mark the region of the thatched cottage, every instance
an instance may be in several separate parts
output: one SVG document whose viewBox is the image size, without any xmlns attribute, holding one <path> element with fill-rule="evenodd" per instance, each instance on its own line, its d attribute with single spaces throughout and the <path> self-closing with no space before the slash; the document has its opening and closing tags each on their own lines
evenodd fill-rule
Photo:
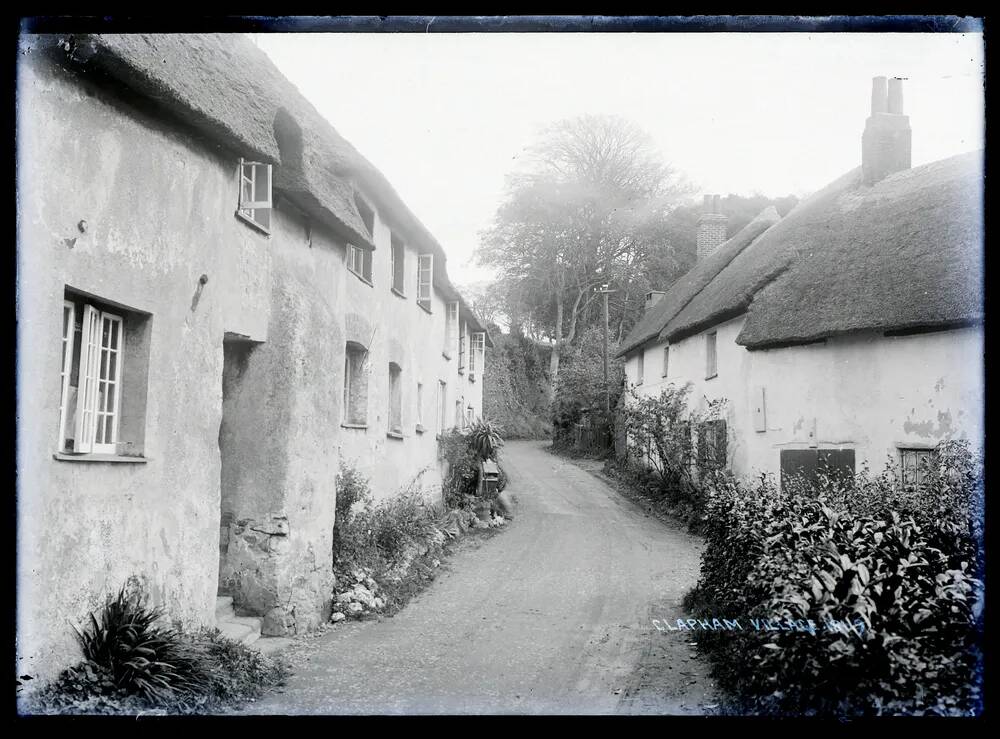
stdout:
<svg viewBox="0 0 1000 739">
<path fill-rule="evenodd" d="M 260 617 L 265 635 L 303 632 L 329 614 L 335 480 L 341 460 L 360 468 L 378 496 L 409 487 L 440 496 L 437 433 L 481 415 L 484 354 L 491 342 L 484 327 L 449 280 L 445 252 L 377 170 L 339 135 L 251 42 L 238 35 L 21 36 L 17 81 L 18 243 L 17 335 L 18 674 L 48 675 L 78 658 L 71 627 L 128 578 L 137 576 L 173 619 L 186 626 L 212 624 L 220 587 L 233 595 L 239 613 Z"/>
<path fill-rule="evenodd" d="M 983 434 L 983 152 L 968 153 L 911 169 L 909 118 L 903 113 L 901 80 L 873 80 L 872 109 L 862 140 L 862 164 L 799 204 L 783 220 L 770 208 L 725 243 L 717 197 L 706 197 L 699 228 L 699 262 L 665 293 L 650 293 L 645 314 L 622 344 L 628 382 L 642 395 L 656 395 L 668 384 L 692 384 L 691 402 L 701 405 L 721 397 L 727 400 L 722 421 L 700 430 L 706 443 L 692 442 L 738 474 L 813 471 L 824 466 L 841 470 L 880 469 L 891 460 L 905 480 L 920 474 L 920 463 L 940 440 L 966 438 L 979 445 Z"/>
</svg>

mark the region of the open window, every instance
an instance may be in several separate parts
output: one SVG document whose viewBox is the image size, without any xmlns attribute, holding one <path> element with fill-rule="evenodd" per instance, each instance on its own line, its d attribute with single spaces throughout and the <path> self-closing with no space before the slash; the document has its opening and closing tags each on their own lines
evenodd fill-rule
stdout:
<svg viewBox="0 0 1000 739">
<path fill-rule="evenodd" d="M 373 285 L 372 272 L 372 249 L 354 244 L 347 244 L 347 265 L 349 270 L 369 285 Z M 375 213 L 362 198 L 355 196 L 355 205 L 373 244 L 374 243 L 375 227 Z"/>
<path fill-rule="evenodd" d="M 272 197 L 272 169 L 270 164 L 248 161 L 240 159 L 240 188 L 237 215 L 254 226 L 269 234 L 271 223 Z"/>
<path fill-rule="evenodd" d="M 427 311 L 431 312 L 433 273 L 433 254 L 420 254 L 418 258 L 417 283 L 417 301 L 419 305 Z"/>
<path fill-rule="evenodd" d="M 57 453 L 65 455 L 95 455 L 121 457 L 141 457 L 143 453 L 149 342 L 149 315 L 68 290 L 64 294 L 62 317 L 62 358 L 60 370 L 60 397 Z"/>
<path fill-rule="evenodd" d="M 366 368 L 367 350 L 357 342 L 347 342 L 345 357 L 344 401 L 344 420 L 342 425 L 349 427 L 365 427 L 367 423 L 368 380 Z"/>
</svg>

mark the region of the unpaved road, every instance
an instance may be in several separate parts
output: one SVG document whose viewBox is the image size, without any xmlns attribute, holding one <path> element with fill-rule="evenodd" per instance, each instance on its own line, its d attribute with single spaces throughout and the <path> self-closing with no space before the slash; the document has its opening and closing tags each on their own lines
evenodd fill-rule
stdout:
<svg viewBox="0 0 1000 739">
<path fill-rule="evenodd" d="M 342 623 L 323 636 L 302 641 L 292 651 L 296 671 L 285 687 L 239 712 L 259 714 L 509 714 L 712 713 L 703 707 L 714 702 L 711 684 L 684 632 L 658 632 L 650 619 L 683 617 L 680 600 L 696 579 L 701 540 L 650 517 L 589 472 L 544 450 L 545 442 L 509 442 L 504 449 L 504 465 L 510 476 L 509 490 L 517 499 L 516 517 L 503 532 L 457 554 L 434 582 L 394 617 L 375 621 Z"/>
</svg>

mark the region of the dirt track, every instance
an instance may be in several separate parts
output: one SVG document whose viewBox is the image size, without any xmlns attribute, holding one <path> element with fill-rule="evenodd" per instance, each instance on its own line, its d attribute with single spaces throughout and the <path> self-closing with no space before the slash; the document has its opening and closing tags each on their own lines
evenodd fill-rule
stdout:
<svg viewBox="0 0 1000 739">
<path fill-rule="evenodd" d="M 651 619 L 684 617 L 679 601 L 696 580 L 701 541 L 680 529 L 664 525 L 615 493 L 607 484 L 578 466 L 548 453 L 541 442 L 510 442 L 504 449 L 504 465 L 510 476 L 509 491 L 517 498 L 516 518 L 505 532 L 458 552 L 435 582 L 396 616 L 379 621 L 342 623 L 324 636 L 304 641 L 292 650 L 297 669 L 284 688 L 240 712 L 257 714 L 616 713 L 702 714 L 714 702 L 711 685 L 684 632 L 658 632 Z"/>
</svg>

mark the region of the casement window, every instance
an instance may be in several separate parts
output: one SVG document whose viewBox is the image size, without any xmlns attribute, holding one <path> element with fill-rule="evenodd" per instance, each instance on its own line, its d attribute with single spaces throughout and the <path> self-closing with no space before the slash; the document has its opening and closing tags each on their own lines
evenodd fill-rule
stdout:
<svg viewBox="0 0 1000 739">
<path fill-rule="evenodd" d="M 404 282 L 405 256 L 405 250 L 403 242 L 393 234 L 391 238 L 391 249 L 390 253 L 392 290 L 397 294 L 401 296 L 405 296 Z"/>
<path fill-rule="evenodd" d="M 237 215 L 265 232 L 270 234 L 272 200 L 272 165 L 256 162 L 247 161 L 240 159 L 240 188 Z"/>
<path fill-rule="evenodd" d="M 347 252 L 347 266 L 350 271 L 369 284 L 373 284 L 372 267 L 372 249 L 348 243 Z M 358 211 L 372 241 L 374 244 L 375 226 L 375 213 L 361 198 L 356 196 L 355 203 Z"/>
<path fill-rule="evenodd" d="M 141 456 L 144 431 L 146 368 L 143 361 L 148 355 L 148 317 L 67 291 L 65 295 L 62 312 L 59 420 L 57 450 L 61 454 L 90 455 Z M 132 378 L 126 383 L 126 351 L 130 356 Z M 122 420 L 127 403 L 128 423 Z"/>
<path fill-rule="evenodd" d="M 706 335 L 706 370 L 705 379 L 710 379 L 717 376 L 717 336 L 716 332 L 711 332 Z"/>
<path fill-rule="evenodd" d="M 367 351 L 363 346 L 354 342 L 347 342 L 345 356 L 344 403 L 344 418 L 343 425 L 354 427 L 364 427 L 367 423 L 367 408 L 368 380 L 366 367 Z"/>
<path fill-rule="evenodd" d="M 437 427 L 439 433 L 444 433 L 447 429 L 447 382 L 439 380 L 438 387 L 438 423 Z"/>
<path fill-rule="evenodd" d="M 389 363 L 389 426 L 388 430 L 390 435 L 397 436 L 402 436 L 402 394 L 401 367 L 395 363 Z"/>
<path fill-rule="evenodd" d="M 466 326 L 464 322 L 459 321 L 458 350 L 458 369 L 459 373 L 464 373 L 466 364 L 465 356 L 466 348 Z"/>
<path fill-rule="evenodd" d="M 636 384 L 643 384 L 644 378 L 644 357 L 645 351 L 641 349 L 637 357 L 637 377 Z"/>
<path fill-rule="evenodd" d="M 475 374 L 482 371 L 483 356 L 485 343 L 485 334 L 481 332 L 471 333 L 470 340 L 469 363 L 468 368 L 470 381 L 475 381 Z"/>
<path fill-rule="evenodd" d="M 923 483 L 926 474 L 933 462 L 934 453 L 933 449 L 919 448 L 903 448 L 899 449 L 900 457 L 900 478 L 903 485 L 910 486 L 916 486 Z"/>
<path fill-rule="evenodd" d="M 664 346 L 663 350 L 662 365 L 662 377 L 668 377 L 669 357 L 669 346 Z"/>
<path fill-rule="evenodd" d="M 418 381 L 416 389 L 416 420 L 415 427 L 418 432 L 422 432 L 426 429 L 423 424 L 423 405 L 424 401 L 423 394 L 423 383 L 419 382 Z"/>
<path fill-rule="evenodd" d="M 458 340 L 459 305 L 458 301 L 453 301 L 446 304 L 446 318 L 445 345 L 443 350 L 443 354 L 446 359 L 450 360 L 455 346 Z"/>
<path fill-rule="evenodd" d="M 417 301 L 419 305 L 427 311 L 431 312 L 433 274 L 433 254 L 420 254 L 418 258 L 417 281 Z"/>
<path fill-rule="evenodd" d="M 703 468 L 718 469 L 725 467 L 727 456 L 727 428 L 725 420 L 713 420 L 702 423 L 698 430 L 698 455 L 700 464 Z"/>
</svg>

